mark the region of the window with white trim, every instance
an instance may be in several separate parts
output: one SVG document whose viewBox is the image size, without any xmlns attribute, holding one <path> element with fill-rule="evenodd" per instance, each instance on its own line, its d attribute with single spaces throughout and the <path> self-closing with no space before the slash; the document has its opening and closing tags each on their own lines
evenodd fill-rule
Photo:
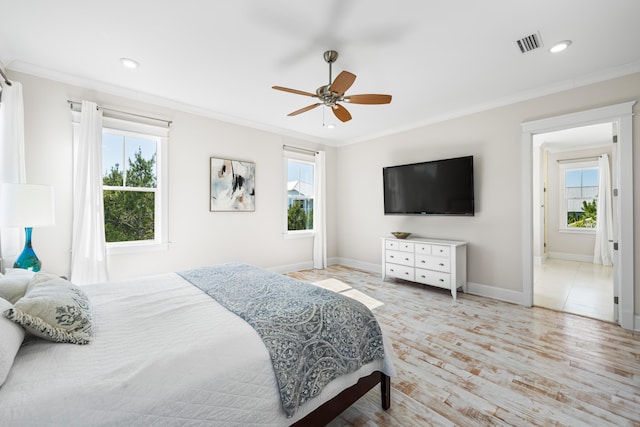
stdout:
<svg viewBox="0 0 640 427">
<path fill-rule="evenodd" d="M 599 170 L 597 160 L 575 161 L 567 161 L 559 163 L 560 199 L 560 213 L 559 224 L 561 230 L 582 231 L 595 231 L 597 223 L 597 214 L 596 210 L 599 186 Z"/>
<path fill-rule="evenodd" d="M 119 253 L 143 250 L 165 249 L 167 241 L 167 214 L 168 210 L 166 181 L 167 177 L 166 155 L 168 135 L 168 129 L 160 127 L 116 118 L 104 117 L 102 136 L 102 167 L 105 234 L 108 253 Z M 74 117 L 74 138 L 79 132 L 79 121 Z"/>
<path fill-rule="evenodd" d="M 303 235 L 308 234 L 313 231 L 314 195 L 315 191 L 315 159 L 314 155 L 288 151 L 284 150 L 286 194 L 285 225 L 285 233 L 289 235 Z"/>
</svg>

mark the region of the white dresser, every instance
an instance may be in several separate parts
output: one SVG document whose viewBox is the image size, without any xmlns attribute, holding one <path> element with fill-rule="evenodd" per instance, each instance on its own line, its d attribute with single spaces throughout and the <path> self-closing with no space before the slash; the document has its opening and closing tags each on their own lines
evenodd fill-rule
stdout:
<svg viewBox="0 0 640 427">
<path fill-rule="evenodd" d="M 456 299 L 457 289 L 461 288 L 466 293 L 467 283 L 466 273 L 467 255 L 467 242 L 422 238 L 400 239 L 392 238 L 382 238 L 382 274 L 383 280 L 389 277 L 398 278 L 451 290 L 452 297 Z"/>
</svg>

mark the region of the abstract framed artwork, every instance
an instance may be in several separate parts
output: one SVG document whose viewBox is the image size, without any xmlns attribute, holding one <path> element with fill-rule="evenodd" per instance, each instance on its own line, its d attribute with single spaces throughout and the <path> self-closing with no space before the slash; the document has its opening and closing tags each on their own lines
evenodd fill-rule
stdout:
<svg viewBox="0 0 640 427">
<path fill-rule="evenodd" d="M 222 158 L 210 157 L 210 211 L 255 211 L 255 163 L 251 162 L 226 159 Z"/>
</svg>

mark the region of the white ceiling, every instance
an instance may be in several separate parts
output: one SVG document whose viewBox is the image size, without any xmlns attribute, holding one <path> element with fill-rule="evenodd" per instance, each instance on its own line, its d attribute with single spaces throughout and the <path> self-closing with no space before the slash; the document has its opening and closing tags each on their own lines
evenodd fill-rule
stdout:
<svg viewBox="0 0 640 427">
<path fill-rule="evenodd" d="M 0 27 L 0 62 L 7 68 L 249 126 L 335 145 L 365 140 L 449 118 L 610 78 L 640 71 L 640 0 L 541 0 L 530 2 L 507 0 L 312 0 L 156 1 L 151 0 L 88 2 L 84 0 L 0 0 L 3 17 Z M 390 105 L 346 105 L 354 119 L 340 124 L 326 108 L 318 108 L 291 118 L 286 114 L 315 102 L 312 98 L 276 91 L 271 86 L 278 85 L 310 92 L 329 82 L 328 66 L 323 60 L 323 51 L 334 48 L 340 55 L 333 69 L 333 77 L 345 69 L 359 76 L 347 94 L 386 93 L 394 95 Z M 538 31 L 544 47 L 522 55 L 515 41 Z M 573 40 L 572 46 L 560 55 L 547 52 L 553 43 L 565 39 Z M 124 69 L 118 61 L 122 56 L 136 59 L 142 65 L 136 70 Z M 323 126 L 323 122 L 338 124 L 334 130 Z"/>
<path fill-rule="evenodd" d="M 534 146 L 544 145 L 545 149 L 552 152 L 572 151 L 585 149 L 605 147 L 612 145 L 613 136 L 614 134 L 613 123 L 609 122 L 567 129 L 534 135 L 533 140 Z"/>
</svg>

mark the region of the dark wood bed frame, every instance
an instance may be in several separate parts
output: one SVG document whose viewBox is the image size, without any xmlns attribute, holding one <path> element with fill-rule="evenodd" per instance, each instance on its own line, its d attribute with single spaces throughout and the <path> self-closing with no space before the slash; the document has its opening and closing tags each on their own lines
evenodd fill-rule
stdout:
<svg viewBox="0 0 640 427">
<path fill-rule="evenodd" d="M 390 406 L 390 387 L 391 389 L 390 377 L 379 371 L 376 371 L 368 376 L 360 378 L 359 382 L 344 390 L 335 397 L 322 405 L 312 412 L 291 426 L 292 427 L 303 427 L 324 426 L 327 424 L 364 395 L 379 383 L 381 386 L 381 406 L 386 411 Z"/>
</svg>

